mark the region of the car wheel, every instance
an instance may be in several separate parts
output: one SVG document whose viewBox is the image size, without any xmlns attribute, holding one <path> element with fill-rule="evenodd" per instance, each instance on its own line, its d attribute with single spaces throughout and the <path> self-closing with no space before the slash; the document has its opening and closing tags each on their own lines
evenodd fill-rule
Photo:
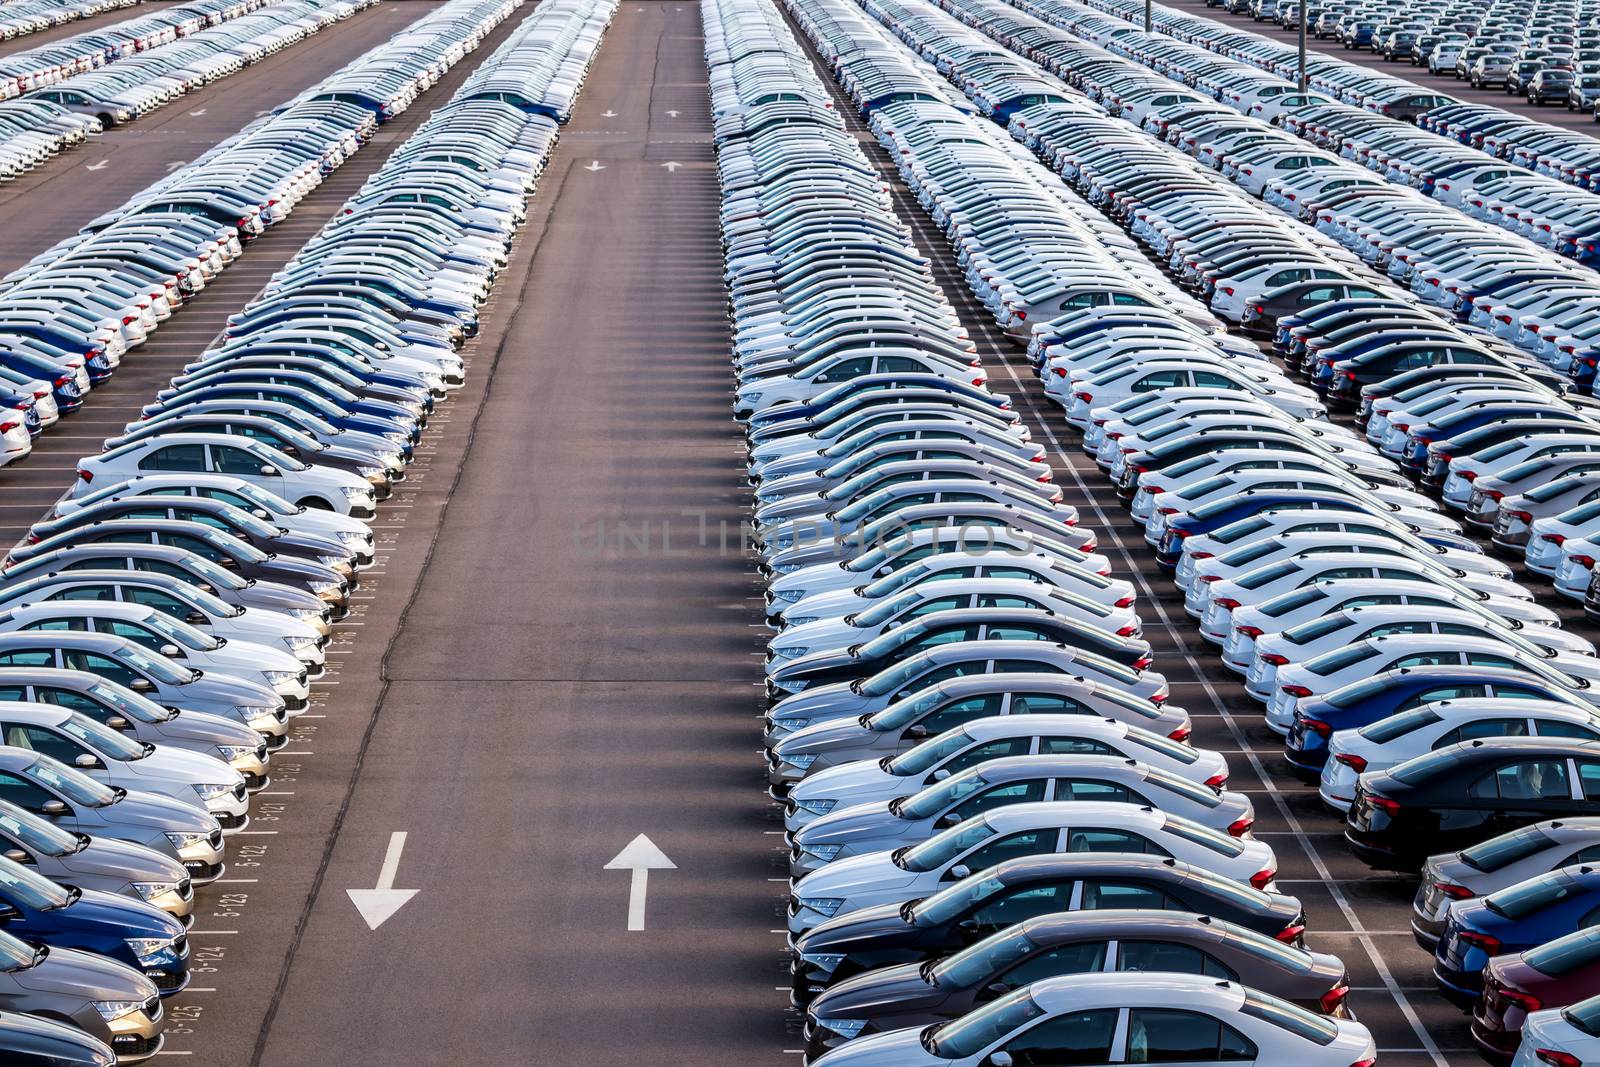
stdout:
<svg viewBox="0 0 1600 1067">
<path fill-rule="evenodd" d="M 333 511 L 333 508 L 331 504 L 322 498 L 312 497 L 306 497 L 295 502 L 300 506 L 315 510 Z"/>
</svg>

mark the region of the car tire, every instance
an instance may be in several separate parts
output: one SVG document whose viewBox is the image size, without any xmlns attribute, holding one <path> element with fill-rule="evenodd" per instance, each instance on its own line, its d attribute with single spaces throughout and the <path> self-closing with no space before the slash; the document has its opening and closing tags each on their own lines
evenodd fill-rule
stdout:
<svg viewBox="0 0 1600 1067">
<path fill-rule="evenodd" d="M 297 505 L 315 510 L 332 511 L 333 507 L 331 503 L 319 497 L 307 497 L 296 501 Z"/>
</svg>

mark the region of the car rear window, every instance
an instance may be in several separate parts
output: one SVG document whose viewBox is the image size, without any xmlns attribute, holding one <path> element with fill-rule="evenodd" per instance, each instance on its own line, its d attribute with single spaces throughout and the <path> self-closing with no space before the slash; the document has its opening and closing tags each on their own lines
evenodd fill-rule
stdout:
<svg viewBox="0 0 1600 1067">
<path fill-rule="evenodd" d="M 1562 1017 L 1578 1029 L 1591 1036 L 1600 1036 L 1600 995 L 1574 1005 L 1562 1011 Z"/>
<path fill-rule="evenodd" d="M 1362 737 L 1376 743 L 1386 743 L 1416 730 L 1442 721 L 1442 717 L 1430 709 L 1423 707 L 1390 717 L 1363 728 L 1359 732 Z"/>
<path fill-rule="evenodd" d="M 1427 780 L 1435 774 L 1456 764 L 1460 760 L 1460 756 L 1450 748 L 1445 748 L 1414 758 L 1399 765 L 1387 773 L 1403 783 L 1410 785 Z"/>
<path fill-rule="evenodd" d="M 1299 569 L 1297 564 L 1290 562 L 1285 562 L 1264 567 L 1249 573 L 1237 580 L 1236 584 L 1245 589 L 1257 589 L 1286 576 L 1293 574 Z"/>
<path fill-rule="evenodd" d="M 1336 1024 L 1287 1002 L 1254 990 L 1247 990 L 1240 1009 L 1242 1013 L 1282 1028 L 1323 1046 L 1329 1045 L 1338 1036 L 1339 1030 Z"/>
<path fill-rule="evenodd" d="M 1460 852 L 1460 859 L 1476 870 L 1486 873 L 1497 871 L 1512 863 L 1517 862 L 1549 846 L 1551 842 L 1547 835 L 1537 827 L 1526 827 L 1489 840 Z"/>
<path fill-rule="evenodd" d="M 1538 878 L 1528 880 L 1485 897 L 1484 903 L 1487 908 L 1509 920 L 1521 920 L 1561 901 L 1583 894 L 1584 890 L 1565 874 L 1559 871 Z"/>
<path fill-rule="evenodd" d="M 1600 930 L 1586 929 L 1568 935 L 1528 951 L 1523 955 L 1523 961 L 1549 977 L 1559 977 L 1579 968 L 1589 966 L 1600 960 Z"/>
</svg>

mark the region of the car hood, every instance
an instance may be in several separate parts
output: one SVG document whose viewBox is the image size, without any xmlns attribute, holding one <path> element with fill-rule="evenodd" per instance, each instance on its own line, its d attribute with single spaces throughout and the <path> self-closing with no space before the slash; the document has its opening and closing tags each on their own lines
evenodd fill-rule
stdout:
<svg viewBox="0 0 1600 1067">
<path fill-rule="evenodd" d="M 780 740 L 773 751 L 780 760 L 802 753 L 823 753 L 844 746 L 860 746 L 869 745 L 884 736 L 881 732 L 871 730 L 861 725 L 858 720 L 845 719 L 812 724 Z"/>
<path fill-rule="evenodd" d="M 157 746 L 156 750 L 143 758 L 122 763 L 124 779 L 159 781 L 180 785 L 192 783 L 220 783 L 233 784 L 243 779 L 218 758 L 186 750 Z"/>
<path fill-rule="evenodd" d="M 795 883 L 792 891 L 796 897 L 811 899 L 831 897 L 842 897 L 852 901 L 864 894 L 879 896 L 886 891 L 903 890 L 916 884 L 920 876 L 914 872 L 904 870 L 894 864 L 887 851 L 840 859 L 804 876 Z"/>
<path fill-rule="evenodd" d="M 850 1042 L 829 1053 L 827 1059 L 828 1067 L 922 1067 L 926 1065 L 945 1064 L 951 1061 L 934 1057 L 921 1046 L 920 1037 L 923 1028 L 915 1027 L 877 1035 L 866 1036 Z"/>
<path fill-rule="evenodd" d="M 922 788 L 923 776 L 898 776 L 886 771 L 877 760 L 859 760 L 823 769 L 803 779 L 791 789 L 790 795 L 794 800 L 813 799 L 836 799 L 849 806 L 870 800 L 887 799 L 912 794 Z M 783 740 L 799 738 L 809 733 L 808 729 Z"/>
<path fill-rule="evenodd" d="M 144 902 L 121 896 L 93 890 L 82 890 L 82 896 L 68 907 L 46 914 L 56 928 L 92 931 L 119 940 L 129 937 L 155 937 L 176 938 L 184 932 L 181 924 L 166 913 Z"/>
<path fill-rule="evenodd" d="M 880 839 L 897 830 L 902 830 L 907 840 L 918 839 L 916 831 L 926 824 L 922 821 L 901 820 L 890 812 L 888 801 L 858 804 L 828 813 L 795 832 L 794 841 L 796 845 L 840 844 L 847 847 L 862 842 Z"/>
<path fill-rule="evenodd" d="M 946 999 L 946 994 L 921 978 L 922 965 L 912 963 L 879 968 L 847 979 L 819 994 L 808 1007 L 808 1011 L 817 1018 L 869 1018 L 887 1012 L 898 1014 L 922 1011 L 935 1011 Z"/>
<path fill-rule="evenodd" d="M 905 921 L 900 915 L 902 904 L 886 904 L 853 911 L 821 923 L 797 939 L 794 950 L 801 955 L 812 955 L 824 953 L 847 953 L 859 945 L 882 943 L 886 938 L 895 939 L 913 934 L 916 928 Z"/>
<path fill-rule="evenodd" d="M 18 985 L 35 992 L 50 993 L 99 1001 L 145 1001 L 158 993 L 154 984 L 133 968 L 94 953 L 62 948 L 47 948 L 45 958 L 35 965 L 9 975 Z"/>
<path fill-rule="evenodd" d="M 142 724 L 136 731 L 140 739 L 159 744 L 185 741 L 205 744 L 242 746 L 254 748 L 262 741 L 260 735 L 238 721 L 206 712 L 184 711 L 158 726 Z"/>
<path fill-rule="evenodd" d="M 134 790 L 129 792 L 118 802 L 107 807 L 92 810 L 90 824 L 97 822 L 106 825 L 134 825 L 156 828 L 163 832 L 196 832 L 209 833 L 216 824 L 214 819 L 199 807 L 157 794 Z"/>
<path fill-rule="evenodd" d="M 841 682 L 815 686 L 785 698 L 771 708 L 769 715 L 775 724 L 799 718 L 829 718 L 857 715 L 870 703 L 877 704 L 876 700 L 856 694 L 847 683 Z"/>
<path fill-rule="evenodd" d="M 61 871 L 55 880 L 72 884 L 73 877 L 102 879 L 108 882 L 179 882 L 189 874 L 177 861 L 143 846 L 96 835 L 81 851 L 53 859 Z"/>
</svg>

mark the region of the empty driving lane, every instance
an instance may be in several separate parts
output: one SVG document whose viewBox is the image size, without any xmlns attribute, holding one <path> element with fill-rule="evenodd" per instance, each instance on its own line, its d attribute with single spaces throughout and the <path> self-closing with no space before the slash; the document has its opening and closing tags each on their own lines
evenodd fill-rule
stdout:
<svg viewBox="0 0 1600 1067">
<path fill-rule="evenodd" d="M 265 111 L 286 102 L 438 7 L 442 0 L 388 0 L 333 25 L 230 76 L 191 93 L 137 121 L 109 131 L 56 156 L 18 180 L 0 186 L 0 276 L 14 270 L 98 216 L 121 206 L 128 198 L 231 135 Z"/>
<path fill-rule="evenodd" d="M 772 934 L 783 898 L 760 771 L 755 588 L 736 533 L 746 515 L 741 442 L 733 422 L 702 42 L 694 4 L 626 3 L 616 15 L 521 236 L 533 254 L 502 276 L 471 374 L 489 385 L 457 481 L 422 493 L 447 492 L 449 501 L 419 584 L 383 661 L 384 690 L 321 882 L 256 1062 L 271 1066 L 470 1063 L 752 1065 L 784 1063 L 782 937 Z M 374 932 L 346 893 L 382 884 L 391 870 L 394 888 L 418 892 Z M 639 874 L 605 867 L 642 833 L 676 866 Z M 640 930 L 628 930 L 634 885 L 640 887 Z"/>
</svg>

